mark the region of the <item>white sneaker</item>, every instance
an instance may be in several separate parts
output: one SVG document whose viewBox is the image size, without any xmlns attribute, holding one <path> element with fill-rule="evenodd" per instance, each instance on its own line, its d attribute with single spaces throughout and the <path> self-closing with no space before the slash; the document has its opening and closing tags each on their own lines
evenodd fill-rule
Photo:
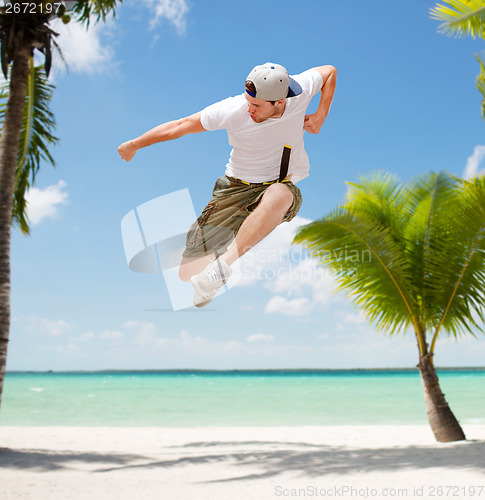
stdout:
<svg viewBox="0 0 485 500">
<path fill-rule="evenodd" d="M 192 276 L 191 281 L 195 289 L 194 297 L 193 301 L 195 306 L 199 307 L 203 307 L 210 303 L 216 295 L 218 290 L 226 283 L 232 272 L 229 266 L 223 260 L 217 259 L 216 261 L 212 262 L 200 273 Z"/>
</svg>

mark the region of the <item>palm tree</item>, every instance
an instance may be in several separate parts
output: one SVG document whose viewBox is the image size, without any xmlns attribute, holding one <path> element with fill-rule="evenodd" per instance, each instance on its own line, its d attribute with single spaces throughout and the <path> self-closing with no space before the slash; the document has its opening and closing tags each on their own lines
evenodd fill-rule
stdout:
<svg viewBox="0 0 485 500">
<path fill-rule="evenodd" d="M 440 32 L 445 34 L 459 36 L 468 35 L 474 37 L 485 38 L 485 0 L 443 0 L 445 4 L 437 4 L 429 11 L 432 18 L 443 21 L 439 28 Z M 485 72 L 484 61 L 479 55 L 475 54 L 480 64 L 481 70 L 476 79 L 476 85 L 482 96 L 482 119 L 485 119 Z"/>
<path fill-rule="evenodd" d="M 10 238 L 12 221 L 18 223 L 24 232 L 28 232 L 28 222 L 25 215 L 25 190 L 34 179 L 42 157 L 53 165 L 53 160 L 47 148 L 58 140 L 51 134 L 54 124 L 53 117 L 48 108 L 52 88 L 46 81 L 51 65 L 52 45 L 56 46 L 55 38 L 58 34 L 48 25 L 53 19 L 60 18 L 66 23 L 72 19 L 87 26 L 92 19 L 96 22 L 103 20 L 110 14 L 115 14 L 116 0 L 73 0 L 67 1 L 45 0 L 33 0 L 29 2 L 14 0 L 0 8 L 1 68 L 8 81 L 8 99 L 4 109 L 0 143 L 0 402 L 4 383 L 10 323 Z M 33 55 L 35 50 L 42 52 L 45 57 L 44 68 L 33 68 Z M 35 3 L 35 13 L 31 9 Z"/>
<path fill-rule="evenodd" d="M 30 228 L 27 215 L 26 194 L 29 188 L 33 185 L 40 166 L 40 160 L 55 166 L 55 162 L 49 151 L 50 147 L 58 143 L 59 139 L 53 135 L 55 124 L 55 118 L 49 108 L 55 87 L 48 82 L 45 68 L 41 65 L 34 67 L 33 57 L 29 62 L 29 75 L 18 150 L 16 176 L 12 210 L 12 223 L 21 229 L 22 233 L 26 235 L 30 235 Z M 9 85 L 8 80 L 0 89 L 0 131 L 3 125 L 9 92 Z"/>
<path fill-rule="evenodd" d="M 350 299 L 360 308 L 375 327 L 392 335 L 412 329 L 416 337 L 419 356 L 418 368 L 421 376 L 427 415 L 436 439 L 443 442 L 466 439 L 463 431 L 444 398 L 433 361 L 438 337 L 446 334 L 457 337 L 465 333 L 475 335 L 475 331 L 483 331 L 480 325 L 484 320 L 485 294 L 485 180 L 483 176 L 467 181 L 461 180 L 445 172 L 435 173 L 431 172 L 405 184 L 391 174 L 375 173 L 360 179 L 358 183 L 349 183 L 346 202 L 328 215 L 299 229 L 294 241 L 307 247 L 313 257 L 333 271 L 340 289 L 347 291 Z"/>
</svg>

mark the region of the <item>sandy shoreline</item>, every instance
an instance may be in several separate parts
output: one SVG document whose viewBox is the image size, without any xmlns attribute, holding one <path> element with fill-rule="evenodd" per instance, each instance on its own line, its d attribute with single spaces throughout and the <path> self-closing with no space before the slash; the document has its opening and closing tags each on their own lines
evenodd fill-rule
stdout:
<svg viewBox="0 0 485 500">
<path fill-rule="evenodd" d="M 0 427 L 0 499 L 68 500 L 155 499 L 219 500 L 301 498 L 485 498 L 485 425 L 463 427 L 469 441 L 453 443 L 436 443 L 428 426 L 249 427 L 152 428 Z"/>
</svg>

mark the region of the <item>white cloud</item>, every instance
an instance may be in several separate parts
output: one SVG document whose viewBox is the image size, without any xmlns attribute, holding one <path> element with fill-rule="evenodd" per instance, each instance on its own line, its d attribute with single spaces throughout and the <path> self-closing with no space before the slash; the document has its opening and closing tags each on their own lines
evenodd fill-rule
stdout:
<svg viewBox="0 0 485 500">
<path fill-rule="evenodd" d="M 100 334 L 100 338 L 105 340 L 112 341 L 118 340 L 124 337 L 125 335 L 123 332 L 111 330 L 105 330 Z"/>
<path fill-rule="evenodd" d="M 241 342 L 235 341 L 228 341 L 224 343 L 223 343 L 221 347 L 222 351 L 226 354 L 232 355 L 240 352 L 243 351 L 244 346 Z"/>
<path fill-rule="evenodd" d="M 272 334 L 268 334 L 256 333 L 257 334 L 252 334 L 247 337 L 246 340 L 249 343 L 271 342 L 275 340 L 275 338 Z"/>
<path fill-rule="evenodd" d="M 113 19 L 107 18 L 106 22 L 90 23 L 89 27 L 73 21 L 67 24 L 62 23 L 59 19 L 52 22 L 52 29 L 60 34 L 56 39 L 66 62 L 62 60 L 57 50 L 54 51 L 53 58 L 53 76 L 64 71 L 73 71 L 77 73 L 85 73 L 92 74 L 109 71 L 114 65 L 114 50 L 110 47 L 103 44 L 102 38 L 103 34 L 113 31 L 114 23 Z"/>
<path fill-rule="evenodd" d="M 485 145 L 478 145 L 474 147 L 474 151 L 472 155 L 468 157 L 466 166 L 463 175 L 464 178 L 470 178 L 475 176 L 484 172 L 485 168 L 480 171 L 478 169 L 481 163 L 485 157 Z"/>
<path fill-rule="evenodd" d="M 150 322 L 146 322 L 140 321 L 142 322 L 134 321 L 129 321 L 125 323 L 124 327 L 126 328 L 133 329 L 139 332 L 139 331 L 152 332 L 156 332 L 157 330 L 156 326 L 152 323 Z"/>
<path fill-rule="evenodd" d="M 219 343 L 212 341 L 201 336 L 192 336 L 189 331 L 183 330 L 180 334 L 178 338 L 172 340 L 172 344 L 176 346 L 181 347 L 185 350 L 199 352 L 207 354 L 212 354 L 219 350 L 221 346 Z"/>
<path fill-rule="evenodd" d="M 26 330 L 36 333 L 44 335 L 56 336 L 60 336 L 70 330 L 71 326 L 70 324 L 63 320 L 49 320 L 45 318 L 31 317 L 29 324 L 26 325 Z"/>
<path fill-rule="evenodd" d="M 290 316 L 301 316 L 309 314 L 313 309 L 313 305 L 311 300 L 305 297 L 300 298 L 290 299 L 280 296 L 275 296 L 270 299 L 265 308 L 265 313 L 278 313 Z"/>
<path fill-rule="evenodd" d="M 55 80 L 56 76 L 67 71 L 68 72 L 95 74 L 112 72 L 117 63 L 115 59 L 115 48 L 109 44 L 117 27 L 116 21 L 112 16 L 108 16 L 105 21 L 92 22 L 87 26 L 73 20 L 65 25 L 60 19 L 54 19 L 49 23 L 49 27 L 60 35 L 54 38 L 62 53 L 62 58 L 57 49 L 53 48 L 53 61 L 50 79 Z M 180 36 L 186 32 L 186 19 L 190 8 L 186 0 L 142 0 L 150 15 L 150 28 L 154 30 L 164 19 L 173 25 Z M 36 64 L 43 64 L 45 57 L 36 50 L 34 56 Z M 0 75 L 0 84 L 5 80 Z"/>
<path fill-rule="evenodd" d="M 330 273 L 322 267 L 318 266 L 315 260 L 310 258 L 306 258 L 295 265 L 290 262 L 286 266 L 281 268 L 275 280 L 265 283 L 265 287 L 275 293 L 283 294 L 300 297 L 309 294 L 314 307 L 321 308 L 326 308 L 335 298 L 336 282 Z"/>
<path fill-rule="evenodd" d="M 189 6 L 185 0 L 143 0 L 144 2 L 152 12 L 154 16 L 149 26 L 153 28 L 158 25 L 164 19 L 168 20 L 176 29 L 179 34 L 184 34 L 186 29 L 186 17 L 189 10 Z"/>
<path fill-rule="evenodd" d="M 35 225 L 44 219 L 49 217 L 54 218 L 58 216 L 58 205 L 66 204 L 68 196 L 68 193 L 64 191 L 66 184 L 64 181 L 60 180 L 56 185 L 51 185 L 44 189 L 40 189 L 35 187 L 30 188 L 26 194 L 27 208 L 27 215 L 32 225 Z"/>
<path fill-rule="evenodd" d="M 165 352 L 177 353 L 178 355 L 185 354 L 195 354 L 198 356 L 232 356 L 242 351 L 248 347 L 245 344 L 239 341 L 234 340 L 220 341 L 209 339 L 200 335 L 193 335 L 187 330 L 183 330 L 176 336 L 170 338 L 156 336 L 154 331 L 146 324 L 138 333 L 138 339 L 134 341 L 139 343 L 142 338 L 144 348 L 163 348 Z M 137 326 L 142 323 L 136 323 Z"/>
<path fill-rule="evenodd" d="M 53 352 L 62 356 L 70 356 L 76 354 L 80 351 L 80 347 L 74 344 L 60 344 L 55 346 L 44 346 L 37 348 L 41 352 L 45 351 L 48 352 Z"/>
<path fill-rule="evenodd" d="M 253 360 L 257 357 L 270 358 L 290 358 L 296 353 L 307 353 L 311 352 L 311 347 L 304 345 L 280 345 L 271 343 L 274 339 L 273 335 L 257 334 L 249 335 L 246 339 L 246 343 L 235 340 L 230 340 L 220 341 L 206 338 L 200 335 L 194 336 L 188 331 L 184 330 L 178 336 L 167 341 L 167 349 L 178 354 L 196 354 L 198 358 L 205 356 L 209 356 L 213 358 L 232 358 L 236 356 L 247 356 Z"/>
<path fill-rule="evenodd" d="M 77 337 L 71 337 L 69 340 L 72 342 L 86 342 L 91 340 L 95 338 L 95 334 L 92 332 L 87 332 L 82 334 Z"/>
<path fill-rule="evenodd" d="M 297 262 L 306 258 L 306 252 L 300 246 L 292 245 L 293 239 L 299 227 L 312 221 L 311 220 L 296 216 L 292 221 L 281 224 L 272 232 L 238 261 L 241 271 L 241 275 L 238 281 L 238 286 L 251 286 L 263 280 L 272 280 L 280 274 L 282 269 L 286 269 L 288 265 L 288 261 Z"/>
<path fill-rule="evenodd" d="M 299 316 L 310 314 L 313 310 L 326 308 L 332 303 L 338 300 L 335 294 L 336 286 L 335 280 L 329 271 L 317 265 L 316 261 L 310 257 L 305 248 L 299 245 L 291 245 L 294 237 L 299 227 L 312 221 L 298 216 L 290 222 L 282 224 L 260 243 L 240 259 L 240 276 L 237 285 L 242 286 L 252 286 L 259 282 L 274 295 L 265 307 L 265 313 L 281 313 L 286 315 Z"/>
<path fill-rule="evenodd" d="M 131 330 L 134 340 L 138 345 L 143 346 L 151 345 L 158 346 L 163 346 L 167 340 L 158 335 L 158 329 L 153 323 L 149 322 L 144 322 L 130 321 L 124 324 L 126 329 Z"/>
<path fill-rule="evenodd" d="M 341 315 L 344 323 L 349 324 L 362 324 L 366 323 L 367 319 L 365 315 L 360 311 L 359 311 L 355 313 L 342 313 Z"/>
</svg>

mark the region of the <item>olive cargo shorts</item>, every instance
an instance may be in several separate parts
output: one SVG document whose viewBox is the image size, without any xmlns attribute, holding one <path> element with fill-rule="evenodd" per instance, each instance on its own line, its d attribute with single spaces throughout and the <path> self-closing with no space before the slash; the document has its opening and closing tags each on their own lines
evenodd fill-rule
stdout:
<svg viewBox="0 0 485 500">
<path fill-rule="evenodd" d="M 255 209 L 269 185 L 255 184 L 247 185 L 231 177 L 224 176 L 217 179 L 213 191 L 212 199 L 204 209 L 200 217 L 192 225 L 187 233 L 186 248 L 182 257 L 191 258 L 200 257 L 214 253 L 221 254 L 225 252 L 228 246 L 237 234 L 242 224 L 249 214 Z M 283 181 L 293 194 L 293 203 L 281 221 L 284 222 L 292 220 L 301 208 L 302 196 L 299 188 L 290 181 Z"/>
</svg>

